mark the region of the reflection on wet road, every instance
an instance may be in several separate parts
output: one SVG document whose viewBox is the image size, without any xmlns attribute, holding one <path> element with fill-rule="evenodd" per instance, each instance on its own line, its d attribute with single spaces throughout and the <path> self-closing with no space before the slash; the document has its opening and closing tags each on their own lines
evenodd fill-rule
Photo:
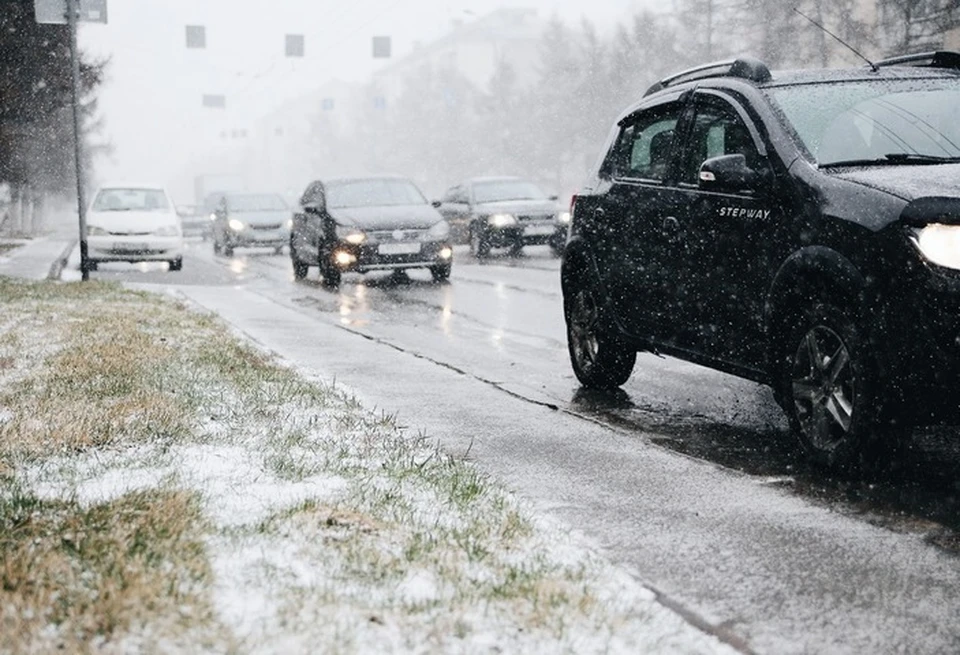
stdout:
<svg viewBox="0 0 960 655">
<path fill-rule="evenodd" d="M 918 431 L 890 469 L 877 471 L 865 480 L 838 479 L 808 467 L 787 429 L 786 420 L 768 388 L 701 367 L 647 354 L 640 355 L 635 372 L 623 389 L 608 394 L 579 388 L 567 360 L 557 261 L 547 249 L 530 248 L 524 257 L 495 256 L 480 263 L 458 248 L 451 282 L 435 284 L 425 270 L 401 274 L 345 275 L 338 291 L 322 286 L 314 268 L 306 281 L 294 283 L 288 257 L 267 251 L 238 251 L 234 258 L 214 257 L 205 243 L 191 245 L 182 273 L 166 273 L 165 265 L 107 266 L 96 277 L 168 284 L 253 284 L 268 294 L 308 308 L 342 327 L 472 376 L 514 395 L 597 420 L 636 438 L 752 475 L 766 482 L 896 531 L 916 533 L 947 550 L 960 552 L 960 430 L 953 428 Z"/>
</svg>

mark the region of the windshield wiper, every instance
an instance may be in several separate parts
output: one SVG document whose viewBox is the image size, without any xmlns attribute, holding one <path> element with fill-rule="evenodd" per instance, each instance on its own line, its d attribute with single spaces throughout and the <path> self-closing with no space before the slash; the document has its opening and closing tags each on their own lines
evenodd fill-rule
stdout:
<svg viewBox="0 0 960 655">
<path fill-rule="evenodd" d="M 874 166 L 905 164 L 933 164 L 960 163 L 960 157 L 930 155 L 915 153 L 888 153 L 879 158 L 869 159 L 856 159 L 836 161 L 820 164 L 821 167 Z"/>
</svg>

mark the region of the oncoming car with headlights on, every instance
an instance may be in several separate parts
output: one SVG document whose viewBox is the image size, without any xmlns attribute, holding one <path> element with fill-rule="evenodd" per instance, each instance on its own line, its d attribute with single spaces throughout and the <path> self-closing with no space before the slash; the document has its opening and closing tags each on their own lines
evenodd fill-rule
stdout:
<svg viewBox="0 0 960 655">
<path fill-rule="evenodd" d="M 451 274 L 453 257 L 449 225 L 413 182 L 400 176 L 380 176 L 318 180 L 308 185 L 300 200 L 300 205 L 294 215 L 290 239 L 290 253 L 295 279 L 306 278 L 310 266 L 318 266 L 325 284 L 335 287 L 340 284 L 341 274 L 348 272 L 365 273 L 378 270 L 396 271 L 414 268 L 427 268 L 436 282 L 446 281 Z"/>
<path fill-rule="evenodd" d="M 519 254 L 525 246 L 547 244 L 557 255 L 562 252 L 566 239 L 570 213 L 557 205 L 557 196 L 546 195 L 535 183 L 518 177 L 499 176 L 471 178 L 447 190 L 440 201 L 440 211 L 455 229 L 459 237 L 470 244 L 471 254 L 479 258 L 487 257 L 492 248 L 508 248 L 511 254 Z"/>
<path fill-rule="evenodd" d="M 165 189 L 160 187 L 129 185 L 102 186 L 95 194 L 87 215 L 87 270 L 97 270 L 98 263 L 113 262 L 167 261 L 171 271 L 181 271 L 184 246 L 181 221 Z"/>
<path fill-rule="evenodd" d="M 281 196 L 270 193 L 222 193 L 211 214 L 214 252 L 231 257 L 236 247 L 273 248 L 278 255 L 289 240 L 290 222 L 290 209 Z"/>
<path fill-rule="evenodd" d="M 617 387 L 629 378 L 639 350 L 672 355 L 770 385 L 802 448 L 815 463 L 840 470 L 894 460 L 911 427 L 957 420 L 960 386 L 960 128 L 955 109 L 960 103 L 960 53 L 938 52 L 896 58 L 855 69 L 774 71 L 752 57 L 706 65 L 662 80 L 615 122 L 599 165 L 573 203 L 573 219 L 561 269 L 570 358 L 577 377 L 585 386 Z"/>
</svg>

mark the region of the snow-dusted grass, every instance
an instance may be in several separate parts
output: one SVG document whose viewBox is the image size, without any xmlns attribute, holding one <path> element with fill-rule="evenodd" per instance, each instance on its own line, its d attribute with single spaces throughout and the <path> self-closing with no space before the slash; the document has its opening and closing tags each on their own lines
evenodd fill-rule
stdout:
<svg viewBox="0 0 960 655">
<path fill-rule="evenodd" d="M 213 318 L 194 313 L 174 301 L 101 284 L 16 283 L 0 279 L 0 596 L 0 634 L 15 635 L 11 651 L 158 650 L 169 652 L 630 652 L 721 652 L 727 649 L 656 603 L 652 594 L 602 559 L 566 528 L 532 514 L 523 503 L 472 465 L 443 453 L 427 436 L 403 427 L 395 416 L 367 411 L 346 390 L 309 380 L 235 338 Z"/>
</svg>

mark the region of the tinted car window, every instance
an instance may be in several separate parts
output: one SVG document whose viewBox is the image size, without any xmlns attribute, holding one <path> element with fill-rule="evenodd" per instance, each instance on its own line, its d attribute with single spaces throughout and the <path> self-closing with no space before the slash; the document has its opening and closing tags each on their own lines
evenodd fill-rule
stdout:
<svg viewBox="0 0 960 655">
<path fill-rule="evenodd" d="M 689 142 L 680 179 L 686 183 L 697 184 L 699 171 L 703 162 L 714 157 L 733 154 L 742 154 L 746 156 L 748 166 L 756 166 L 759 159 L 759 154 L 747 127 L 732 107 L 715 103 L 699 105 L 690 134 Z"/>
<path fill-rule="evenodd" d="M 228 197 L 228 204 L 231 211 L 240 212 L 269 211 L 282 210 L 287 209 L 287 205 L 281 197 L 270 194 L 246 194 L 242 195 L 232 195 Z"/>
<path fill-rule="evenodd" d="M 621 132 L 614 154 L 615 160 L 611 171 L 614 176 L 659 180 L 665 179 L 670 161 L 674 134 L 678 120 L 678 111 L 672 110 L 642 115 L 632 123 L 626 124 Z"/>
<path fill-rule="evenodd" d="M 345 207 L 376 206 L 405 205 L 426 204 L 426 200 L 417 187 L 407 180 L 360 180 L 328 184 L 327 192 L 327 206 L 332 208 Z"/>
<path fill-rule="evenodd" d="M 474 183 L 474 195 L 476 202 L 480 203 L 497 201 L 539 199 L 543 199 L 547 196 L 533 183 L 518 180 Z"/>
<path fill-rule="evenodd" d="M 960 79 L 939 79 L 935 80 L 883 80 L 836 84 L 816 84 L 774 88 L 770 93 L 794 128 L 807 149 L 821 165 L 853 160 L 869 160 L 900 153 L 947 157 L 960 157 L 960 121 L 956 120 L 956 107 L 960 105 Z"/>
<path fill-rule="evenodd" d="M 100 190 L 94 202 L 92 210 L 99 211 L 160 211 L 169 209 L 169 205 L 164 191 L 157 189 L 129 188 L 112 188 Z"/>
</svg>

